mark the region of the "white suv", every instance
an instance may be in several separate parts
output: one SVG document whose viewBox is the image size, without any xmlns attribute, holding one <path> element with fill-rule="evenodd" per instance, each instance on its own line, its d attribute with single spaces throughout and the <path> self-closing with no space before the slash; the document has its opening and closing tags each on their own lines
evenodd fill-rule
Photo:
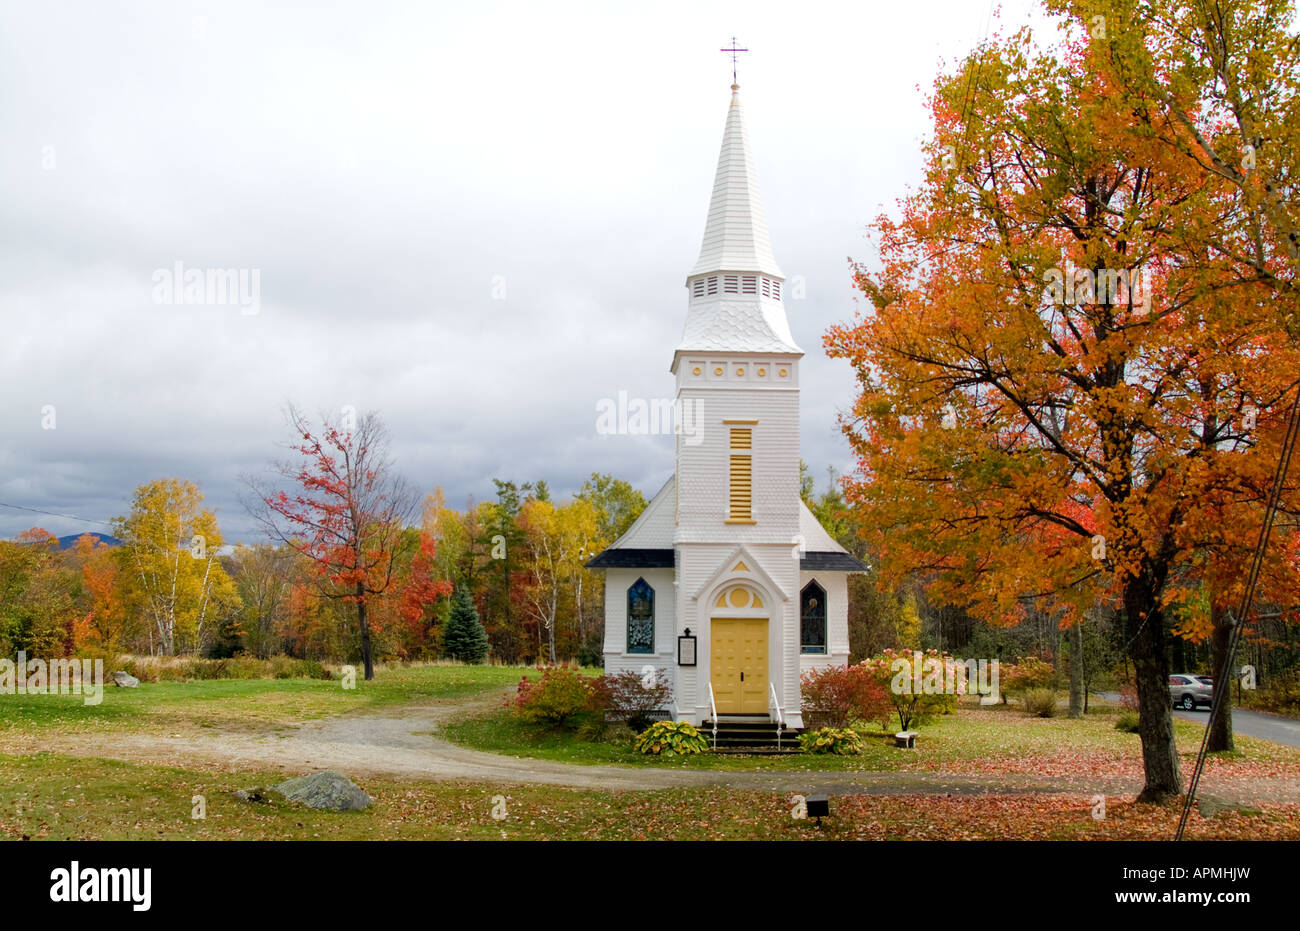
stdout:
<svg viewBox="0 0 1300 931">
<path fill-rule="evenodd" d="M 1169 675 L 1169 686 L 1171 698 L 1173 705 L 1189 711 L 1195 710 L 1200 705 L 1211 706 L 1213 698 L 1213 686 L 1201 680 L 1208 677 L 1201 677 L 1191 674 L 1184 673 Z"/>
</svg>

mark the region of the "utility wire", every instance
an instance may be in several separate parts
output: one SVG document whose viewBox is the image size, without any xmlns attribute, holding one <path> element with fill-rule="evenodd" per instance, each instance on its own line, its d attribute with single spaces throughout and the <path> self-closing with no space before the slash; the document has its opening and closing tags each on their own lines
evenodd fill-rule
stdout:
<svg viewBox="0 0 1300 931">
<path fill-rule="evenodd" d="M 112 528 L 111 522 L 99 520 L 82 518 L 74 515 L 63 514 L 25 506 L 9 504 L 4 502 L 0 502 L 0 507 L 22 510 L 40 514 L 78 521 L 86 523 L 96 524 Z"/>
</svg>

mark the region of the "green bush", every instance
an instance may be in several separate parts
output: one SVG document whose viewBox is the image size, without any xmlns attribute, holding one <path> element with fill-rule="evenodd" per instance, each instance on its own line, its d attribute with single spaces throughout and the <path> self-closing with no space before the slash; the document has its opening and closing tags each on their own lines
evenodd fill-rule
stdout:
<svg viewBox="0 0 1300 931">
<path fill-rule="evenodd" d="M 573 668 L 565 666 L 537 667 L 541 677 L 535 681 L 525 675 L 519 684 L 515 696 L 506 698 L 506 703 L 524 720 L 556 727 L 572 726 L 593 713 L 599 713 L 603 720 L 602 693 L 592 687 L 596 684 Z"/>
<path fill-rule="evenodd" d="M 803 750 L 810 753 L 842 755 L 859 755 L 862 748 L 860 739 L 855 731 L 849 728 L 823 727 L 816 731 L 799 735 L 799 740 Z"/>
<path fill-rule="evenodd" d="M 1034 688 L 1024 691 L 1022 698 L 1026 711 L 1031 714 L 1040 717 L 1054 717 L 1057 711 L 1057 694 L 1054 690 L 1046 688 Z"/>
<path fill-rule="evenodd" d="M 696 754 L 706 752 L 709 748 L 708 740 L 692 725 L 684 721 L 668 722 L 656 722 L 648 728 L 637 738 L 636 749 L 643 754 L 652 754 L 664 756 Z"/>
<path fill-rule="evenodd" d="M 1235 682 L 1230 683 L 1234 697 L 1240 694 L 1240 703 L 1242 707 L 1290 715 L 1300 712 L 1300 671 L 1294 670 L 1271 677 L 1263 682 L 1258 689 L 1237 689 Z"/>
<path fill-rule="evenodd" d="M 1125 710 L 1118 717 L 1115 726 L 1116 729 L 1127 733 L 1137 733 L 1139 726 L 1139 714 L 1135 711 L 1131 711 Z"/>
</svg>

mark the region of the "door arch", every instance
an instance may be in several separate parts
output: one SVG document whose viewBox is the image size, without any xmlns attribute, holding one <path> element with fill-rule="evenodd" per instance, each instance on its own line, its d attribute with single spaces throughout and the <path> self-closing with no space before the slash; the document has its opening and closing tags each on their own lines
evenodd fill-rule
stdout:
<svg viewBox="0 0 1300 931">
<path fill-rule="evenodd" d="M 768 710 L 769 684 L 769 653 L 770 599 L 765 592 L 747 581 L 732 580 L 719 586 L 709 597 L 710 634 L 709 673 L 718 714 L 765 714 Z"/>
</svg>

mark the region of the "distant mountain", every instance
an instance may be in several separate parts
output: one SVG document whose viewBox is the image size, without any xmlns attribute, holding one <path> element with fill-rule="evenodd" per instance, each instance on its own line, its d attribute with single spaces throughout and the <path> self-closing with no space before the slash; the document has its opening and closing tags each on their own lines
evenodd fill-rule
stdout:
<svg viewBox="0 0 1300 931">
<path fill-rule="evenodd" d="M 110 535 L 97 532 L 88 532 L 89 536 L 101 541 L 111 547 L 122 546 L 122 541 Z M 58 537 L 59 550 L 65 550 L 71 548 L 81 536 L 88 535 L 86 534 L 74 534 Z"/>
</svg>

